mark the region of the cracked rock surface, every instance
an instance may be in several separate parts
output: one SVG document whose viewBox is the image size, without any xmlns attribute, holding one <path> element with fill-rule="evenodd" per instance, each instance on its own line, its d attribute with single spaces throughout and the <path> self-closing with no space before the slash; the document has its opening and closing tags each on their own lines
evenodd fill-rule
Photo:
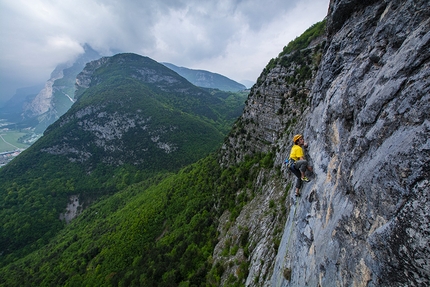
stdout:
<svg viewBox="0 0 430 287">
<path fill-rule="evenodd" d="M 363 8 L 349 7 L 355 1 L 331 1 L 332 16 L 343 19 L 330 19 L 328 30 L 332 33 L 311 93 L 312 103 L 306 124 L 305 133 L 310 144 L 309 155 L 313 160 L 316 179 L 306 186 L 295 217 L 290 212 L 272 280 L 272 286 L 347 286 L 427 286 L 430 280 L 430 207 L 429 203 L 430 153 L 429 131 L 430 89 L 430 10 L 428 1 L 373 1 Z M 286 269 L 291 270 L 291 277 L 288 281 L 281 273 Z M 350 17 L 341 17 L 342 12 L 338 10 L 348 11 Z M 293 242 L 289 246 L 285 245 L 288 239 Z"/>
</svg>

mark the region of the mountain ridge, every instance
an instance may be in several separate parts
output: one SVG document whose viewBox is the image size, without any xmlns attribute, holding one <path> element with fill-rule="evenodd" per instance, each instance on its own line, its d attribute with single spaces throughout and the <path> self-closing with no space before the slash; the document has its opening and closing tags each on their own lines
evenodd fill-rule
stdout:
<svg viewBox="0 0 430 287">
<path fill-rule="evenodd" d="M 179 74 L 195 85 L 200 87 L 211 88 L 216 88 L 221 90 L 234 92 L 244 90 L 246 89 L 246 86 L 242 84 L 228 78 L 222 75 L 203 70 L 190 69 L 183 67 L 179 67 L 170 63 L 161 63 Z"/>
<path fill-rule="evenodd" d="M 2 254 L 16 251 L 45 238 L 61 229 L 62 224 L 58 219 L 70 198 L 78 195 L 80 200 L 85 206 L 102 196 L 114 193 L 131 184 L 159 174 L 173 172 L 185 165 L 192 163 L 220 146 L 226 129 L 235 120 L 234 113 L 226 113 L 244 104 L 238 100 L 227 103 L 225 100 L 238 95 L 230 93 L 213 94 L 193 85 L 173 71 L 149 58 L 134 54 L 119 54 L 90 62 L 78 77 L 77 100 L 69 110 L 45 130 L 44 136 L 11 162 L 0 170 L 2 205 L 2 223 L 9 220 L 21 222 L 27 227 L 15 229 L 10 225 L 1 235 Z M 49 195 L 41 205 L 50 210 L 47 214 L 44 208 L 34 210 L 24 203 L 27 197 L 39 199 L 44 194 Z M 14 198 L 13 194 L 19 184 L 22 195 L 27 191 L 25 197 Z M 16 202 L 22 203 L 18 209 L 13 220 L 11 211 Z M 40 215 L 29 218 L 32 213 Z"/>
<path fill-rule="evenodd" d="M 102 58 L 101 54 L 94 50 L 87 44 L 83 45 L 84 53 L 75 60 L 70 62 L 59 64 L 53 71 L 49 80 L 45 82 L 44 87 L 30 92 L 37 95 L 27 95 L 27 101 L 23 97 L 22 92 L 30 88 L 24 88 L 7 102 L 0 109 L 1 116 L 12 120 L 13 124 L 22 128 L 30 128 L 34 129 L 35 134 L 42 134 L 45 129 L 69 109 L 75 100 L 75 79 L 85 66 L 85 64 L 93 60 Z M 194 70 L 166 63 L 164 64 L 176 72 L 186 72 L 180 74 L 197 86 L 214 89 L 218 89 L 226 91 L 236 91 L 245 90 L 246 87 L 224 76 L 203 70 Z M 192 82 L 196 77 L 187 77 L 191 72 L 200 74 L 204 79 Z M 204 78 L 210 79 L 210 81 L 206 81 Z"/>
</svg>

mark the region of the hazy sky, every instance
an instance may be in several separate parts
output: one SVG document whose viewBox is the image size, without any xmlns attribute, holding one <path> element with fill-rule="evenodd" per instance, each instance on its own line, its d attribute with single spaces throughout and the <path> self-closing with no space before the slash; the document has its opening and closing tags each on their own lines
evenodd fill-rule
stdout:
<svg viewBox="0 0 430 287">
<path fill-rule="evenodd" d="M 255 81 L 271 58 L 276 57 L 289 42 L 301 34 L 313 24 L 324 19 L 327 13 L 329 0 L 139 0 L 0 0 L 0 101 L 14 95 L 15 89 L 45 82 L 57 64 L 70 60 L 83 52 L 82 45 L 86 42 L 103 55 L 112 55 L 112 51 L 131 52 L 146 56 L 160 62 L 169 62 L 179 66 L 196 69 L 201 69 L 222 74 L 236 81 L 248 80 Z"/>
</svg>

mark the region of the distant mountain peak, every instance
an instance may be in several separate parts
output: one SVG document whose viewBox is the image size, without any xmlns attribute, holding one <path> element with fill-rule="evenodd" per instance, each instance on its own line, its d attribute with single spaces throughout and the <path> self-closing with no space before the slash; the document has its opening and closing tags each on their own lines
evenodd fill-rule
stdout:
<svg viewBox="0 0 430 287">
<path fill-rule="evenodd" d="M 22 108 L 14 111 L 17 114 L 13 118 L 22 120 L 17 125 L 24 128 L 35 128 L 36 132 L 40 134 L 51 124 L 56 120 L 70 108 L 74 102 L 75 82 L 76 75 L 83 69 L 86 63 L 102 56 L 88 44 L 83 44 L 84 53 L 80 55 L 74 60 L 69 62 L 58 64 L 51 74 L 50 79 L 46 81 L 45 85 L 31 101 L 26 101 L 21 104 Z"/>
<path fill-rule="evenodd" d="M 217 89 L 225 91 L 232 91 L 232 92 L 244 90 L 247 87 L 223 75 L 203 70 L 194 69 L 190 69 L 185 67 L 179 67 L 173 64 L 164 62 L 163 65 L 174 71 L 186 79 L 193 84 L 200 87 Z"/>
</svg>

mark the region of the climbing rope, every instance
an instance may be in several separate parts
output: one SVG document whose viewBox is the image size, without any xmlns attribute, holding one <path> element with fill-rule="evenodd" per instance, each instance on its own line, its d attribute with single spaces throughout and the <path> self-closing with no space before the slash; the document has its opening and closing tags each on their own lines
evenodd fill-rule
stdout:
<svg viewBox="0 0 430 287">
<path fill-rule="evenodd" d="M 286 278 L 285 273 L 285 267 L 290 248 L 290 242 L 293 231 L 295 226 L 294 223 L 295 216 L 299 205 L 300 197 L 299 197 L 297 198 L 296 199 L 296 203 L 294 209 L 293 217 L 291 221 L 291 224 L 290 233 L 288 237 L 286 251 L 282 265 L 280 265 L 284 267 L 284 272 L 281 273 L 283 274 L 285 279 L 287 279 L 290 281 L 288 278 Z M 291 276 L 291 268 L 289 268 L 289 275 Z M 290 258 L 290 267 L 291 265 L 291 256 Z M 279 284 L 282 281 L 278 281 Z M 289 278 L 291 279 L 291 277 Z"/>
</svg>

